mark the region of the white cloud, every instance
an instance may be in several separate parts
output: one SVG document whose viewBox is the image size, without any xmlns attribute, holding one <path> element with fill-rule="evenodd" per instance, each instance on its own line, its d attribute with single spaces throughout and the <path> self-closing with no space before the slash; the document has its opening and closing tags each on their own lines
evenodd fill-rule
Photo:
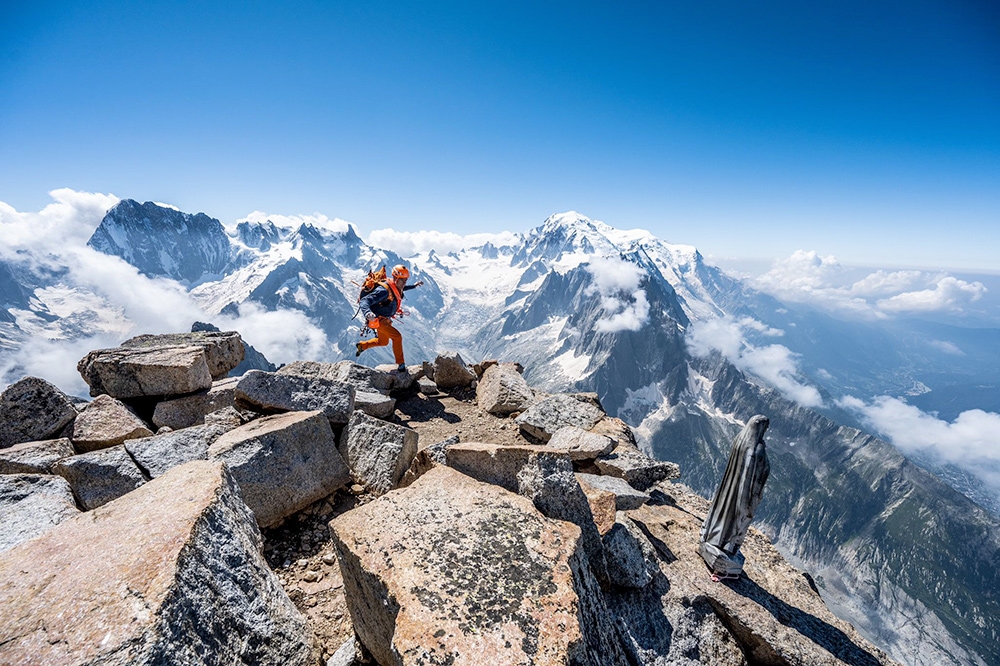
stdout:
<svg viewBox="0 0 1000 666">
<path fill-rule="evenodd" d="M 372 231 L 365 240 L 369 244 L 389 250 L 403 257 L 412 257 L 417 254 L 429 252 L 433 250 L 438 254 L 446 254 L 484 245 L 488 242 L 498 246 L 509 245 L 517 241 L 518 236 L 512 232 L 490 233 L 479 233 L 464 235 L 448 232 L 429 231 L 407 232 L 388 228 Z"/>
<path fill-rule="evenodd" d="M 950 276 L 944 276 L 931 288 L 918 291 L 905 292 L 877 302 L 878 307 L 882 310 L 888 312 L 958 312 L 962 310 L 962 306 L 980 299 L 987 290 L 980 282 L 969 283 Z"/>
<path fill-rule="evenodd" d="M 728 316 L 694 323 L 688 329 L 687 342 L 689 350 L 695 356 L 704 357 L 714 350 L 718 351 L 738 368 L 763 380 L 778 390 L 787 398 L 808 407 L 822 406 L 822 399 L 817 389 L 801 382 L 796 360 L 798 355 L 782 345 L 772 344 L 758 347 L 750 343 L 746 338 L 747 331 L 756 331 L 769 336 L 781 333 L 749 318 L 736 319 Z"/>
<path fill-rule="evenodd" d="M 124 260 L 97 252 L 85 245 L 109 208 L 119 201 L 115 196 L 61 190 L 51 192 L 56 202 L 35 213 L 21 213 L 0 201 L 0 259 L 13 262 L 31 261 L 59 272 L 54 284 L 34 291 L 33 298 L 40 308 L 60 317 L 53 322 L 28 311 L 12 310 L 27 337 L 21 347 L 0 357 L 0 379 L 14 381 L 24 374 L 43 377 L 71 394 L 87 395 L 87 389 L 76 369 L 76 363 L 91 349 L 114 347 L 133 335 L 189 331 L 193 321 L 211 321 L 222 328 L 239 331 L 245 340 L 277 364 L 298 359 L 327 360 L 332 354 L 326 335 L 301 312 L 288 310 L 268 311 L 248 303 L 241 306 L 237 317 L 209 316 L 180 284 L 169 279 L 146 277 Z M 276 223 L 298 222 L 333 228 L 340 223 L 323 217 L 271 218 Z"/>
<path fill-rule="evenodd" d="M 112 194 L 78 192 L 64 188 L 51 191 L 50 196 L 56 201 L 38 212 L 20 213 L 4 202 L 0 202 L 0 237 L 3 241 L 0 245 L 0 259 L 22 260 L 17 251 L 28 251 L 32 257 L 58 256 L 67 248 L 84 246 L 108 210 L 120 200 Z"/>
<path fill-rule="evenodd" d="M 868 424 L 905 453 L 923 452 L 929 453 L 969 471 L 1000 492 L 1000 414 L 976 409 L 963 412 L 952 422 L 940 419 L 894 397 L 881 396 L 869 403 L 849 395 L 837 403 L 861 414 Z"/>
<path fill-rule="evenodd" d="M 794 253 L 788 258 L 775 261 L 770 271 L 752 280 L 751 284 L 756 288 L 786 301 L 803 303 L 835 312 L 870 319 L 905 313 L 960 313 L 967 305 L 980 299 L 987 290 L 981 282 L 970 283 L 941 272 L 931 273 L 913 270 L 889 271 L 877 270 L 859 280 L 851 281 L 852 272 L 840 264 L 834 256 L 821 257 L 815 251 L 800 251 Z"/>
<path fill-rule="evenodd" d="M 930 342 L 931 346 L 947 354 L 959 356 L 964 356 L 965 354 L 958 346 L 953 343 L 946 341 L 934 340 Z"/>
<path fill-rule="evenodd" d="M 616 257 L 591 257 L 586 267 L 593 279 L 593 283 L 588 289 L 588 293 L 599 293 L 601 297 L 601 305 L 605 315 L 594 324 L 597 332 L 637 331 L 648 321 L 649 305 L 645 291 L 639 288 L 644 272 L 640 267 Z"/>
</svg>

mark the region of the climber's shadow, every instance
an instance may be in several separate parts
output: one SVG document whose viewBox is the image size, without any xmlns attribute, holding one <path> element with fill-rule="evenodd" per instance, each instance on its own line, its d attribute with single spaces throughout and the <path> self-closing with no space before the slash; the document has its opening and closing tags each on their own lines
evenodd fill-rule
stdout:
<svg viewBox="0 0 1000 666">
<path fill-rule="evenodd" d="M 773 615 L 778 622 L 799 632 L 843 662 L 857 666 L 879 666 L 880 662 L 872 655 L 854 643 L 844 632 L 830 624 L 783 601 L 764 589 L 744 573 L 738 580 L 728 584 L 732 590 L 760 605 Z"/>
</svg>

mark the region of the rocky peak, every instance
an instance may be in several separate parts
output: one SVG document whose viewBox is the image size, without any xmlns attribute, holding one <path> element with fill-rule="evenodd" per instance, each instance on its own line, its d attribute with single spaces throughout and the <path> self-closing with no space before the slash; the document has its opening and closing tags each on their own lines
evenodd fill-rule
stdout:
<svg viewBox="0 0 1000 666">
<path fill-rule="evenodd" d="M 190 214 L 149 202 L 141 204 L 126 198 L 110 209 L 88 242 L 88 246 L 106 254 L 119 256 L 148 276 L 166 276 L 185 283 L 194 283 L 206 275 L 221 275 L 230 261 L 231 251 L 230 241 L 219 221 L 202 213 Z"/>
<path fill-rule="evenodd" d="M 894 663 L 826 608 L 810 577 L 786 563 L 764 535 L 752 529 L 745 543 L 745 574 L 737 581 L 714 582 L 695 549 L 707 502 L 674 482 L 681 470 L 638 451 L 630 427 L 605 413 L 596 394 L 543 394 L 523 382 L 520 364 L 485 361 L 469 367 L 458 353 L 441 353 L 435 361 L 400 372 L 354 364 L 292 363 L 276 373 L 257 371 L 196 391 L 185 378 L 195 366 L 158 377 L 156 413 L 187 414 L 188 421 L 75 452 L 77 427 L 59 442 L 21 442 L 0 451 L 0 541 L 7 550 L 0 560 L 0 628 L 0 661 L 87 663 L 121 657 L 134 664 L 199 660 L 206 663 L 317 664 L 542 663 L 621 665 L 688 664 L 888 665 Z M 104 384 L 148 386 L 151 378 L 135 375 L 138 355 L 209 332 L 130 340 L 113 354 L 100 351 Z M 5 395 L 5 406 L 28 420 L 49 409 L 48 402 L 21 393 Z M 77 419 L 140 419 L 120 404 L 117 417 L 87 407 Z M 66 506 L 69 490 L 87 515 Z"/>
</svg>

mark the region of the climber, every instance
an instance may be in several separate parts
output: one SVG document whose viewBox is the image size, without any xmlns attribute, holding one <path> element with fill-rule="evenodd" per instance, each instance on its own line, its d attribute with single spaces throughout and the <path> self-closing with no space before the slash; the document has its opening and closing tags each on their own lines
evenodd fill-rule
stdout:
<svg viewBox="0 0 1000 666">
<path fill-rule="evenodd" d="M 367 326 L 375 331 L 377 337 L 356 343 L 356 357 L 364 351 L 373 347 L 387 346 L 391 339 L 393 352 L 398 371 L 406 372 L 401 334 L 392 324 L 392 318 L 402 313 L 403 292 L 422 285 L 423 280 L 411 285 L 405 284 L 410 276 L 409 270 L 401 263 L 392 269 L 391 280 L 380 284 L 360 299 L 359 308 L 367 323 Z"/>
</svg>

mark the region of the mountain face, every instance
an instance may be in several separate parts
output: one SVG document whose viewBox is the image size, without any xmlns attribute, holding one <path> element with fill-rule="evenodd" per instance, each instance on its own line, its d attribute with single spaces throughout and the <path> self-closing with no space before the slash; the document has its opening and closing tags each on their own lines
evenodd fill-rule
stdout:
<svg viewBox="0 0 1000 666">
<path fill-rule="evenodd" d="M 439 350 L 456 349 L 466 357 L 518 360 L 532 384 L 547 390 L 597 391 L 605 410 L 634 426 L 647 453 L 680 463 L 684 482 L 706 497 L 713 493 L 727 458 L 729 443 L 752 413 L 767 414 L 772 422 L 767 438 L 772 471 L 756 521 L 787 557 L 813 573 L 830 608 L 907 664 L 1000 664 L 1000 573 L 1000 520 L 911 462 L 889 444 L 866 433 L 829 398 L 867 386 L 873 396 L 914 384 L 911 368 L 926 360 L 957 392 L 995 371 L 996 357 L 930 358 L 922 339 L 944 339 L 942 329 L 923 324 L 890 326 L 842 321 L 800 305 L 785 304 L 708 265 L 694 247 L 670 244 L 641 231 L 622 231 L 572 213 L 555 216 L 509 245 L 488 245 L 445 254 L 431 252 L 405 258 L 421 287 L 407 292 L 401 326 L 408 363 L 434 358 Z M 208 316 L 249 307 L 298 310 L 327 333 L 331 360 L 352 356 L 360 325 L 355 315 L 358 286 L 367 270 L 404 261 L 395 253 L 367 245 L 354 231 L 245 222 L 228 234 L 215 219 L 124 200 L 108 213 L 89 245 L 127 260 L 145 273 L 180 280 Z M 745 319 L 756 323 L 744 332 L 747 343 L 765 345 L 778 330 L 782 344 L 800 357 L 798 382 L 825 399 L 815 408 L 805 408 L 717 354 L 693 354 L 690 332 L 701 324 Z M 0 287 L 22 301 L 32 291 L 23 278 L 7 279 L 0 272 Z M 371 364 L 391 362 L 389 349 L 377 349 L 359 359 Z M 988 342 L 996 331 L 962 332 Z"/>
<path fill-rule="evenodd" d="M 121 257 L 148 276 L 165 276 L 187 284 L 195 283 L 207 275 L 221 275 L 230 261 L 230 242 L 220 222 L 202 213 L 193 215 L 147 202 L 143 204 L 127 199 L 121 201 L 108 212 L 87 244 L 100 252 Z"/>
</svg>

